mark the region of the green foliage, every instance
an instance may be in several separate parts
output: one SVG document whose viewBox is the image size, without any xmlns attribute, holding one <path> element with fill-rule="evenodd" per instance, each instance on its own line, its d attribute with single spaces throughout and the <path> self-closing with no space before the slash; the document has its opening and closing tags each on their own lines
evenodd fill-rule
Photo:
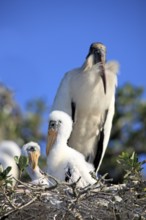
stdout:
<svg viewBox="0 0 146 220">
<path fill-rule="evenodd" d="M 142 177 L 141 174 L 142 168 L 143 170 L 142 166 L 144 162 L 139 162 L 138 159 L 138 155 L 134 152 L 131 154 L 127 152 L 122 152 L 121 155 L 120 154 L 117 161 L 119 165 L 120 163 L 121 168 L 123 169 L 125 173 L 124 178 L 125 181 L 140 181 Z"/>
<path fill-rule="evenodd" d="M 3 169 L 2 164 L 0 167 L 0 186 L 6 186 L 7 188 L 8 185 L 12 185 L 12 178 L 11 180 L 10 175 L 8 175 L 11 170 L 11 167 L 10 166 L 8 167 L 4 170 Z"/>
<path fill-rule="evenodd" d="M 20 109 L 16 102 L 15 102 L 13 98 L 13 94 L 11 90 L 6 87 L 2 84 L 0 84 L 0 140 L 2 140 L 5 136 L 5 139 L 12 139 L 16 140 L 17 138 L 17 127 L 21 122 L 21 114 Z"/>
<path fill-rule="evenodd" d="M 20 157 L 16 156 L 14 158 L 17 165 L 20 171 L 20 178 L 21 176 L 21 175 L 24 170 L 28 165 L 29 160 L 28 159 L 28 158 L 22 155 Z"/>
<path fill-rule="evenodd" d="M 116 104 L 115 115 L 113 123 L 110 146 L 114 146 L 119 153 L 124 150 L 122 149 L 124 148 L 133 151 L 133 148 L 138 154 L 141 153 L 146 153 L 146 148 L 144 147 L 144 143 L 146 143 L 146 116 L 145 118 L 146 112 L 146 101 L 142 97 L 144 92 L 143 88 L 134 86 L 130 84 L 125 84 L 122 88 L 118 88 L 116 96 Z"/>
<path fill-rule="evenodd" d="M 14 99 L 12 91 L 2 84 L 0 84 L 0 136 L 0 140 L 7 139 L 13 140 L 21 146 L 25 143 L 31 140 L 36 141 L 45 141 L 46 139 L 46 133 L 45 136 L 41 130 L 41 127 L 43 123 L 43 117 L 46 110 L 47 109 L 45 101 L 41 98 L 30 100 L 26 104 L 26 108 L 24 112 L 21 109 Z"/>
</svg>

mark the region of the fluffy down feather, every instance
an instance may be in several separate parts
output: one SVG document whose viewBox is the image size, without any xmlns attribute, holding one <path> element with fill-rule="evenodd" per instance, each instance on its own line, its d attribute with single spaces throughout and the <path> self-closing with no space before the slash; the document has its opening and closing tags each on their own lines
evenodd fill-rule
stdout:
<svg viewBox="0 0 146 220">
<path fill-rule="evenodd" d="M 11 167 L 11 169 L 8 175 L 11 177 L 9 177 L 12 181 L 12 186 L 14 187 L 16 183 L 15 177 L 17 180 L 19 177 L 19 170 L 17 165 L 14 159 L 15 156 L 17 156 L 19 157 L 21 153 L 21 151 L 19 147 L 15 142 L 9 140 L 5 140 L 0 143 L 0 163 L 2 166 L 4 171 L 7 167 Z"/>
<path fill-rule="evenodd" d="M 49 186 L 50 185 L 49 182 L 48 178 L 45 175 L 40 169 L 38 165 L 38 161 L 40 154 L 40 145 L 39 147 L 38 143 L 34 142 L 29 142 L 27 143 L 23 146 L 21 151 L 23 155 L 29 158 L 29 163 L 26 169 L 27 172 L 32 180 L 32 182 L 31 183 L 35 185 L 45 185 Z M 30 158 L 34 158 L 35 160 L 35 167 L 32 166 L 32 159 Z M 30 157 L 30 153 L 31 154 L 35 155 L 32 157 Z"/>
<path fill-rule="evenodd" d="M 68 136 L 69 138 L 72 128 L 72 121 L 70 116 L 63 112 L 59 111 L 54 111 L 50 113 L 49 122 L 51 121 L 55 121 L 56 122 L 60 121 L 61 123 L 57 132 L 57 135 L 56 140 L 51 149 L 47 158 L 47 161 L 48 173 L 54 176 L 60 180 L 65 181 L 67 176 L 69 180 L 69 182 L 74 182 L 78 180 L 80 176 L 81 177 L 80 181 L 78 183 L 78 187 L 84 187 L 90 184 L 94 184 L 96 182 L 91 176 L 89 172 L 94 172 L 94 166 L 85 161 L 85 157 L 80 153 L 74 149 L 70 148 L 67 144 Z"/>
</svg>

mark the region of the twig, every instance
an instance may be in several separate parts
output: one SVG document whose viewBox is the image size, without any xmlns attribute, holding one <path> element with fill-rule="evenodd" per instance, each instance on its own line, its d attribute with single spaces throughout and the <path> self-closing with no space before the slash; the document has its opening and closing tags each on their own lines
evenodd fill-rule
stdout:
<svg viewBox="0 0 146 220">
<path fill-rule="evenodd" d="M 2 192 L 5 197 L 11 206 L 11 207 L 15 209 L 18 208 L 14 205 L 6 194 L 5 189 L 2 187 L 0 187 L 2 190 Z"/>
<path fill-rule="evenodd" d="M 8 217 L 8 216 L 16 211 L 20 210 L 28 206 L 34 202 L 37 198 L 37 196 L 35 197 L 30 201 L 24 205 L 17 207 L 13 210 L 12 210 L 5 214 L 1 217 L 1 220 L 3 220 Z"/>
<path fill-rule="evenodd" d="M 38 197 L 37 196 L 35 197 L 30 201 L 24 205 L 23 205 L 17 208 L 19 209 L 19 210 L 24 208 L 33 203 Z"/>
<path fill-rule="evenodd" d="M 47 190 L 51 190 L 57 187 L 58 185 L 58 183 L 54 178 L 55 184 L 51 186 L 44 186 L 46 185 L 41 186 L 41 187 L 31 183 L 28 184 L 27 182 L 27 184 L 15 178 L 14 179 L 19 183 L 20 183 L 27 188 L 31 189 L 32 190 L 43 190 L 41 189 Z"/>
<path fill-rule="evenodd" d="M 21 184 L 27 188 L 34 190 L 34 186 L 33 188 L 32 185 L 29 183 L 25 183 L 16 178 L 14 178 L 17 182 Z M 18 186 L 17 185 L 17 187 L 18 187 Z"/>
</svg>

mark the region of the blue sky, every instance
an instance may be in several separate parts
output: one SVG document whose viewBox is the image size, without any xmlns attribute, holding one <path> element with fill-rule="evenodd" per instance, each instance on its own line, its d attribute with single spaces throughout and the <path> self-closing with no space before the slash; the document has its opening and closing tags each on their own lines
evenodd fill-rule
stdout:
<svg viewBox="0 0 146 220">
<path fill-rule="evenodd" d="M 146 87 L 146 67 L 145 63 L 146 59 L 146 0 L 89 0 L 91 1 L 77 0 L 72 1 L 66 0 L 60 1 L 54 0 L 0 0 L 0 81 L 4 83 L 14 91 L 16 99 L 23 108 L 27 100 L 36 97 L 44 97 L 49 107 L 52 102 L 61 79 L 65 72 L 82 64 L 88 51 L 89 46 L 92 42 L 99 41 L 104 43 L 107 47 L 107 59 L 110 60 L 114 59 L 118 60 L 120 64 L 119 85 L 121 85 L 128 81 L 136 85 Z"/>
</svg>

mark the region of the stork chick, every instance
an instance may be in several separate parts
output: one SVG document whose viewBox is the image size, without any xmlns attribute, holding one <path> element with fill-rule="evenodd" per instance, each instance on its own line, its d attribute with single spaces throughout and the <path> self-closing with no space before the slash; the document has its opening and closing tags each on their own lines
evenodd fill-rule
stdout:
<svg viewBox="0 0 146 220">
<path fill-rule="evenodd" d="M 114 61 L 106 62 L 106 46 L 99 42 L 91 44 L 87 57 L 85 61 L 81 67 L 72 70 L 66 73 L 63 78 L 58 89 L 51 111 L 56 110 L 64 111 L 66 113 L 71 116 L 74 123 L 73 125 L 73 129 L 68 141 L 70 147 L 74 148 L 85 156 L 86 160 L 94 164 L 96 171 L 98 171 L 100 167 L 102 161 L 109 141 L 110 134 L 112 126 L 112 122 L 114 114 L 115 104 L 115 90 L 117 83 L 118 62 Z"/>
<path fill-rule="evenodd" d="M 48 137 L 46 150 L 47 158 L 48 173 L 62 181 L 74 182 L 77 181 L 81 176 L 81 178 L 78 183 L 78 187 L 84 187 L 90 184 L 94 184 L 96 181 L 91 176 L 89 172 L 93 172 L 94 168 L 92 164 L 90 164 L 85 161 L 85 157 L 83 155 L 67 145 L 67 141 L 69 137 L 72 130 L 72 122 L 71 117 L 66 114 L 66 113 L 59 111 L 52 111 L 49 117 L 49 120 Z"/>
<path fill-rule="evenodd" d="M 16 184 L 16 179 L 20 178 L 19 177 L 19 170 L 17 165 L 14 159 L 15 155 L 16 156 L 20 157 L 21 151 L 19 147 L 15 142 L 9 140 L 5 140 L 1 142 L 0 143 L 0 163 L 2 166 L 4 171 L 7 167 L 11 167 L 11 169 L 9 173 L 8 172 L 9 180 L 10 178 L 12 182 L 12 186 L 13 188 Z"/>
<path fill-rule="evenodd" d="M 23 155 L 29 158 L 29 163 L 26 169 L 27 172 L 32 180 L 32 182 L 30 183 L 37 185 L 49 185 L 49 183 L 48 179 L 45 175 L 40 169 L 38 165 L 38 161 L 40 156 L 40 146 L 35 142 L 29 142 L 23 146 L 21 151 Z"/>
</svg>

